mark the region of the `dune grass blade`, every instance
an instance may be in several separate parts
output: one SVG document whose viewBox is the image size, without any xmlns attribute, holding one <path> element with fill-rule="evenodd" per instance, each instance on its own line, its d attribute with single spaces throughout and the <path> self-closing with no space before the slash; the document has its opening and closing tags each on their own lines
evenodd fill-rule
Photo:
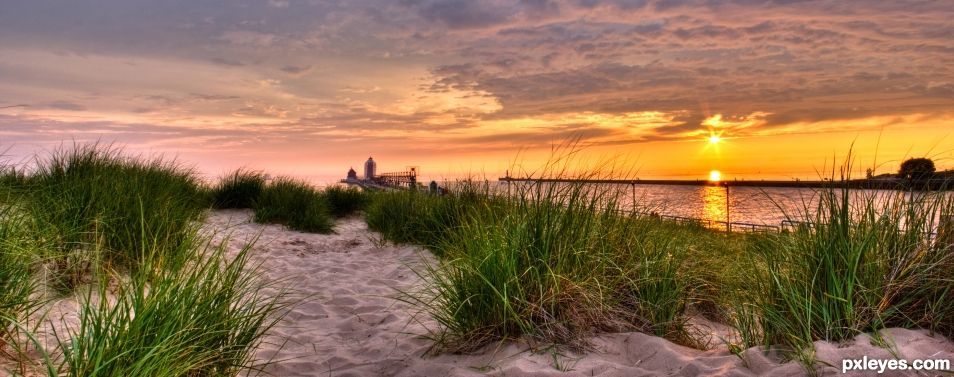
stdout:
<svg viewBox="0 0 954 377">
<path fill-rule="evenodd" d="M 254 208 L 254 221 L 261 223 L 278 223 L 295 230 L 319 233 L 332 233 L 334 225 L 325 201 L 321 194 L 308 184 L 304 182 L 285 177 L 279 177 L 269 184 L 262 193 Z"/>
<path fill-rule="evenodd" d="M 82 275 L 82 271 L 74 271 L 95 258 L 94 251 L 102 251 L 103 261 L 119 267 L 135 269 L 142 257 L 139 250 L 146 249 L 175 251 L 188 235 L 193 222 L 201 218 L 203 211 L 198 181 L 192 171 L 173 162 L 125 156 L 118 150 L 93 144 L 55 151 L 47 160 L 39 160 L 36 170 L 28 179 L 25 208 L 36 221 L 38 233 L 54 236 L 43 240 L 52 251 L 53 265 L 67 269 L 58 273 L 62 276 Z M 64 279 L 62 288 L 69 289 L 78 282 Z"/>
<path fill-rule="evenodd" d="M 330 214 L 336 218 L 342 218 L 353 214 L 365 209 L 369 200 L 369 194 L 362 190 L 354 188 L 345 188 L 337 186 L 332 186 L 325 189 L 322 194 L 326 200 L 328 208 Z"/>
<path fill-rule="evenodd" d="M 35 251 L 32 247 L 31 237 L 26 233 L 28 229 L 24 223 L 26 219 L 7 202 L 0 202 L 0 355 L 17 351 L 21 348 L 16 344 L 19 340 L 17 330 L 25 324 L 30 314 L 34 312 L 42 303 L 30 295 L 36 290 L 36 281 L 33 277 L 33 262 L 37 259 L 32 255 Z"/>
<path fill-rule="evenodd" d="M 438 255 L 444 254 L 441 249 L 450 233 L 477 210 L 486 210 L 500 205 L 500 201 L 484 200 L 482 196 L 464 193 L 443 197 L 438 197 L 411 191 L 375 193 L 365 211 L 365 219 L 371 229 L 381 232 L 384 237 L 392 242 L 418 244 L 426 247 Z"/>
<path fill-rule="evenodd" d="M 261 281 L 257 268 L 250 260 L 250 244 L 233 257 L 227 255 L 224 246 L 211 247 L 207 245 L 198 247 L 197 256 L 173 261 L 163 261 L 163 268 L 144 268 L 153 273 L 136 275 L 127 281 L 119 281 L 113 289 L 109 280 L 104 278 L 83 300 L 79 327 L 74 333 L 60 334 L 60 347 L 64 355 L 60 373 L 70 376 L 216 376 L 235 375 L 242 371 L 254 373 L 260 369 L 251 354 L 263 340 L 264 335 L 281 317 L 287 302 L 284 293 L 265 295 L 263 289 L 270 287 Z M 146 265 L 152 263 L 152 257 L 158 255 L 186 255 L 150 249 Z M 196 239 L 180 247 L 192 249 Z"/>
<path fill-rule="evenodd" d="M 264 174 L 243 169 L 239 169 L 220 179 L 212 191 L 212 204 L 213 208 L 221 209 L 236 208 L 253 208 L 266 186 L 266 182 Z"/>
</svg>

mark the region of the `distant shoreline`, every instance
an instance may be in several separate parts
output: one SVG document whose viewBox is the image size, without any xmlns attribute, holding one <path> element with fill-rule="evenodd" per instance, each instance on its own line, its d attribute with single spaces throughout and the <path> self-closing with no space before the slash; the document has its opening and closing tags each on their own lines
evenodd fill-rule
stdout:
<svg viewBox="0 0 954 377">
<path fill-rule="evenodd" d="M 925 190 L 953 190 L 954 182 L 950 179 L 933 179 L 910 182 L 899 178 L 885 179 L 862 179 L 841 181 L 837 180 L 833 181 L 799 180 L 794 181 L 772 180 L 737 180 L 713 182 L 706 180 L 669 180 L 647 179 L 624 180 L 604 179 L 577 179 L 555 178 L 529 178 L 499 177 L 498 182 L 528 182 L 614 184 L 637 185 L 671 185 L 696 186 L 764 187 L 783 188 L 817 188 L 846 187 L 860 189 L 895 190 L 906 190 L 910 189 Z"/>
</svg>

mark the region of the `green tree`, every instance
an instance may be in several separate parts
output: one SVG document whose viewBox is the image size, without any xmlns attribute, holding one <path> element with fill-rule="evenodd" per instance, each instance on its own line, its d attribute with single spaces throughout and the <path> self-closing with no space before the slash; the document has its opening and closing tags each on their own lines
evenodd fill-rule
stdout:
<svg viewBox="0 0 954 377">
<path fill-rule="evenodd" d="M 902 178 L 918 180 L 930 178 L 934 175 L 936 169 L 933 161 L 927 158 L 912 158 L 902 162 L 899 172 L 899 176 Z"/>
</svg>

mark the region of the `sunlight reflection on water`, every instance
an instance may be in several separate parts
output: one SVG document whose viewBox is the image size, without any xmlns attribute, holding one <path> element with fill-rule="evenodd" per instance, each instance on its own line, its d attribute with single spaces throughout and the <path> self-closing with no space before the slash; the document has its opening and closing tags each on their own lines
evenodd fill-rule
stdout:
<svg viewBox="0 0 954 377">
<path fill-rule="evenodd" d="M 614 185 L 620 195 L 618 206 L 623 210 L 682 217 L 711 221 L 713 226 L 720 227 L 716 222 L 728 221 L 739 223 L 746 223 L 779 226 L 785 220 L 813 220 L 819 199 L 819 188 L 730 187 L 728 204 L 726 198 L 726 188 L 722 186 L 638 185 L 618 184 Z M 878 202 L 891 202 L 899 196 L 906 196 L 906 192 L 886 190 L 851 190 L 851 197 L 854 202 L 862 203 L 872 196 Z M 506 190 L 505 182 L 498 189 Z"/>
</svg>

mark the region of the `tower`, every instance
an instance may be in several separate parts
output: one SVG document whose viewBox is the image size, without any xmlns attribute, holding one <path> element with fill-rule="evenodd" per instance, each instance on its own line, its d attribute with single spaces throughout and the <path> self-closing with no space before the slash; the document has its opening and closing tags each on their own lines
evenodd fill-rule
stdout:
<svg viewBox="0 0 954 377">
<path fill-rule="evenodd" d="M 365 162 L 364 167 L 364 180 L 373 180 L 376 174 L 376 162 L 370 156 L 369 159 Z"/>
</svg>

